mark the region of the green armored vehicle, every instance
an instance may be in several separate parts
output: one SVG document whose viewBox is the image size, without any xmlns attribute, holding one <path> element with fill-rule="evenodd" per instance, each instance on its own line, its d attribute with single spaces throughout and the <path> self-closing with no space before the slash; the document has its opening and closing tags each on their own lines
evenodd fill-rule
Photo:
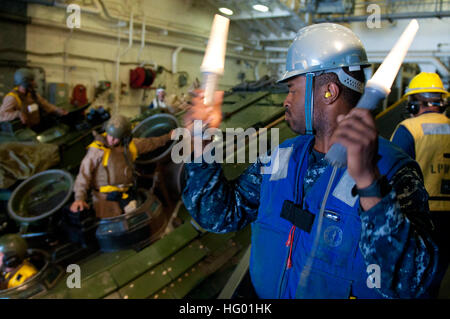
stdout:
<svg viewBox="0 0 450 319">
<path fill-rule="evenodd" d="M 44 70 L 39 68 L 18 68 L 14 74 L 14 88 L 4 95 L 1 114 L 0 131 L 0 189 L 8 188 L 17 180 L 22 180 L 26 177 L 50 167 L 56 167 L 55 162 L 62 168 L 72 170 L 78 166 L 85 153 L 85 148 L 92 140 L 92 130 L 100 127 L 103 122 L 109 119 L 109 112 L 101 107 L 91 109 L 88 114 L 84 114 L 87 108 L 92 104 L 88 102 L 85 86 L 76 85 L 69 103 L 68 85 L 59 83 L 48 83 L 48 101 L 43 97 L 46 85 Z M 49 162 L 47 166 L 43 165 L 40 169 L 33 167 L 41 162 Z M 56 153 L 49 158 L 45 158 L 48 153 Z M 55 145 L 51 148 L 46 144 Z"/>
<path fill-rule="evenodd" d="M 57 119 L 52 117 L 46 122 L 48 128 L 38 132 L 24 126 L 16 120 L 11 122 L 0 122 L 0 234 L 4 233 L 1 225 L 8 222 L 5 216 L 7 202 L 12 192 L 20 182 L 36 173 L 52 168 L 60 168 L 75 173 L 86 152 L 86 148 L 93 140 L 92 130 L 101 129 L 102 123 L 111 117 L 105 109 L 92 109 L 86 116 L 82 113 L 88 108 L 90 103 L 80 108 L 73 109 L 65 116 Z"/>
<path fill-rule="evenodd" d="M 110 118 L 109 112 L 102 108 L 93 109 L 85 116 L 83 114 L 90 105 L 90 103 L 80 107 L 65 106 L 69 113 L 61 118 L 49 117 L 43 126 L 43 129 L 36 131 L 21 124 L 19 120 L 15 120 L 10 122 L 0 122 L 0 144 L 16 142 L 19 143 L 33 143 L 52 144 L 58 146 L 58 150 L 60 158 L 59 168 L 60 167 L 70 170 L 78 166 L 85 152 L 85 148 L 92 140 L 92 130 L 101 128 L 102 123 Z"/>
<path fill-rule="evenodd" d="M 7 224 L 9 220 L 6 215 L 6 204 L 12 192 L 20 182 L 33 175 L 50 168 L 62 168 L 71 172 L 75 172 L 86 152 L 86 148 L 93 140 L 92 131 L 101 128 L 103 122 L 109 119 L 110 113 L 101 107 L 86 112 L 90 106 L 85 95 L 75 101 L 73 97 L 69 105 L 68 92 L 54 92 L 49 95 L 49 100 L 56 105 L 59 111 L 64 110 L 58 117 L 53 113 L 48 113 L 42 108 L 37 106 L 37 100 L 48 108 L 49 103 L 41 97 L 45 84 L 43 72 L 39 77 L 39 81 L 35 82 L 35 76 L 32 69 L 22 68 L 16 71 L 14 75 L 14 83 L 16 87 L 6 94 L 3 101 L 7 107 L 2 109 L 6 117 L 14 102 L 17 107 L 22 107 L 31 100 L 35 102 L 27 107 L 28 117 L 37 116 L 37 123 L 29 123 L 25 125 L 18 119 L 0 122 L 0 234 L 15 230 Z M 54 83 L 48 87 L 50 92 L 55 91 L 51 88 L 60 87 L 67 89 L 67 86 Z M 37 110 L 28 111 L 34 105 Z"/>
<path fill-rule="evenodd" d="M 180 199 L 184 182 L 183 163 L 173 163 L 169 155 L 175 140 L 157 152 L 137 159 L 136 164 L 139 174 L 138 183 L 140 194 L 138 207 L 134 211 L 110 219 L 96 220 L 88 210 L 83 214 L 68 213 L 66 196 L 71 190 L 73 179 L 68 172 L 61 170 L 48 171 L 34 178 L 45 177 L 53 182 L 37 182 L 31 178 L 22 184 L 30 184 L 22 187 L 10 198 L 9 213 L 20 225 L 23 231 L 22 235 L 33 249 L 47 252 L 46 260 L 52 269 L 61 270 L 49 284 L 45 284 L 42 265 L 35 265 L 42 277 L 25 285 L 0 292 L 0 298 L 104 298 L 111 299 L 156 298 L 216 298 L 223 291 L 240 261 L 246 258 L 250 241 L 250 227 L 235 233 L 219 234 L 205 232 L 190 216 Z M 238 92 L 229 94 L 224 98 L 222 131 L 230 128 L 255 129 L 256 134 L 263 134 L 262 128 L 278 128 L 279 142 L 295 136 L 284 120 L 284 108 L 282 104 L 286 93 Z M 155 115 L 142 119 L 133 131 L 135 136 L 144 137 L 160 135 L 182 123 L 183 111 L 173 116 L 166 114 Z M 234 179 L 249 165 L 248 160 L 244 163 L 234 163 L 230 160 L 222 165 L 227 179 Z M 47 214 L 42 210 L 38 215 L 44 218 L 30 223 L 22 212 L 34 205 L 47 206 Z M 70 288 L 74 274 L 71 267 L 74 263 L 80 270 L 80 288 Z M 248 145 L 236 145 L 233 157 L 239 152 L 248 153 Z M 49 208 L 56 208 L 49 215 Z M 268 129 L 269 141 L 271 133 Z"/>
</svg>

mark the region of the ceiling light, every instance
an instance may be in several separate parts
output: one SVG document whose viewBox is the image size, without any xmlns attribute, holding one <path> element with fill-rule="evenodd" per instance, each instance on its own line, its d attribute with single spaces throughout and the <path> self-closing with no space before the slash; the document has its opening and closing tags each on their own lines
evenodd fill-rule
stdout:
<svg viewBox="0 0 450 319">
<path fill-rule="evenodd" d="M 234 12 L 230 9 L 223 7 L 218 9 L 220 10 L 219 11 L 224 14 L 229 15 L 233 15 Z"/>
<path fill-rule="evenodd" d="M 254 6 L 253 4 L 253 9 L 254 9 L 261 12 L 266 12 L 270 9 L 266 6 L 261 4 L 255 4 Z"/>
</svg>

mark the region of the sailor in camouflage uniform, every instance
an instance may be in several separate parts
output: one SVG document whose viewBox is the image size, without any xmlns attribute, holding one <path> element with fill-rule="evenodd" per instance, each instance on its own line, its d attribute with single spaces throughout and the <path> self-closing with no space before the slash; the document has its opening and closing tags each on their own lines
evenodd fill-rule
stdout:
<svg viewBox="0 0 450 319">
<path fill-rule="evenodd" d="M 354 108 L 363 91 L 364 75 L 363 68 L 368 66 L 366 54 L 361 42 L 351 30 L 339 25 L 326 23 L 306 27 L 300 30 L 288 51 L 286 71 L 281 81 L 287 82 L 289 92 L 284 102 L 287 123 L 299 136 L 284 142 L 273 150 L 269 162 L 262 157 L 234 181 L 226 181 L 220 163 L 189 163 L 185 165 L 187 181 L 183 194 L 183 200 L 189 212 L 201 227 L 216 233 L 234 232 L 252 224 L 252 242 L 249 272 L 252 285 L 258 298 L 425 298 L 435 295 L 436 270 L 438 262 L 438 250 L 431 237 L 432 225 L 429 215 L 428 198 L 419 166 L 403 152 L 378 135 L 372 115 L 367 110 Z M 202 103 L 202 92 L 193 101 L 194 105 L 185 118 L 187 125 L 194 120 L 205 120 L 211 127 L 218 127 L 221 119 L 219 100 L 211 113 Z M 347 147 L 347 167 L 338 169 L 333 177 L 332 169 L 323 156 L 335 142 Z M 279 164 L 278 169 L 273 169 L 276 159 Z"/>
</svg>

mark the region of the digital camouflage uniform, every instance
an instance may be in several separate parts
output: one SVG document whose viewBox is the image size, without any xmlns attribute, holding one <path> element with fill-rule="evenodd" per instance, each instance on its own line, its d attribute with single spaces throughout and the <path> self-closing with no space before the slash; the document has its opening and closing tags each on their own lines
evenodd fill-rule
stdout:
<svg viewBox="0 0 450 319">
<path fill-rule="evenodd" d="M 437 263 L 437 248 L 430 236 L 432 228 L 429 216 L 427 200 L 428 196 L 424 188 L 421 174 L 415 166 L 405 166 L 397 171 L 391 180 L 392 190 L 382 201 L 368 211 L 359 210 L 361 222 L 361 232 L 359 248 L 367 264 L 375 264 L 381 267 L 381 287 L 378 291 L 381 298 L 410 298 L 423 297 L 425 291 L 434 285 Z M 243 174 L 233 181 L 226 181 L 220 164 L 192 163 L 186 164 L 187 184 L 183 194 L 183 200 L 192 217 L 204 228 L 211 232 L 222 233 L 237 231 L 256 220 L 260 203 L 261 184 L 263 177 L 261 173 L 262 163 L 258 161 L 247 168 Z M 314 151 L 309 154 L 309 165 L 302 184 L 306 194 L 328 166 L 322 154 Z"/>
</svg>

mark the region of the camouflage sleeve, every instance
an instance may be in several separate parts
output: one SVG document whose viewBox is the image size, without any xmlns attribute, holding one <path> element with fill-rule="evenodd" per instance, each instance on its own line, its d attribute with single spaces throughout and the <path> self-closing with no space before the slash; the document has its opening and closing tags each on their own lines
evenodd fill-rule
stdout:
<svg viewBox="0 0 450 319">
<path fill-rule="evenodd" d="M 187 177 L 187 183 L 182 196 L 185 205 L 191 215 L 201 227 L 209 231 L 217 233 L 223 233 L 236 231 L 243 228 L 256 219 L 259 202 L 262 177 L 260 172 L 261 166 L 259 161 L 253 164 L 242 174 L 236 180 L 228 181 L 224 176 L 221 165 L 217 163 L 210 164 L 202 163 L 189 163 L 185 165 Z"/>
<path fill-rule="evenodd" d="M 414 298 L 426 296 L 437 270 L 437 247 L 431 238 L 432 224 L 428 206 L 428 194 L 423 185 L 421 174 L 414 168 L 408 165 L 397 172 L 393 177 L 391 183 L 394 189 L 369 211 L 360 211 L 362 226 L 360 248 L 367 265 L 374 264 L 380 266 L 380 288 L 375 288 L 384 296 L 390 298 Z"/>
</svg>

